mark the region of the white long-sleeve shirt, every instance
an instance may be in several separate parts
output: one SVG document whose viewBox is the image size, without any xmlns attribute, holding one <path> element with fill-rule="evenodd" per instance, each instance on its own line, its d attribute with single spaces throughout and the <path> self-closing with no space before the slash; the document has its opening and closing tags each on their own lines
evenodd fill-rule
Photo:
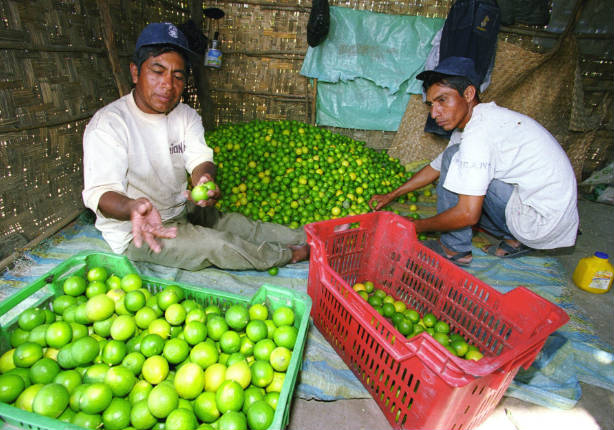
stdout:
<svg viewBox="0 0 614 430">
<path fill-rule="evenodd" d="M 114 252 L 122 253 L 132 239 L 131 222 L 104 217 L 97 207 L 103 193 L 114 191 L 133 199 L 141 197 L 147 197 L 159 211 L 163 221 L 173 218 L 181 213 L 185 205 L 184 191 L 187 186 L 187 173 L 191 173 L 196 166 L 207 161 L 213 161 L 213 152 L 205 143 L 203 126 L 199 114 L 189 106 L 179 103 L 169 114 L 148 114 L 139 109 L 131 93 L 102 108 L 92 117 L 85 130 L 83 139 L 84 161 L 84 189 L 82 195 L 85 206 L 97 213 L 96 227 Z"/>
</svg>

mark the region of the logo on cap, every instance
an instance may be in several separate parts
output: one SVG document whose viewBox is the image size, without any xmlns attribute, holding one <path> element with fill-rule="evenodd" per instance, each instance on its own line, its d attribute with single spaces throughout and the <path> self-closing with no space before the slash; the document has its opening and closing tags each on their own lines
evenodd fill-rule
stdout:
<svg viewBox="0 0 614 430">
<path fill-rule="evenodd" d="M 175 25 L 169 23 L 168 30 L 168 32 L 169 36 L 175 39 L 179 38 L 178 29 Z"/>
</svg>

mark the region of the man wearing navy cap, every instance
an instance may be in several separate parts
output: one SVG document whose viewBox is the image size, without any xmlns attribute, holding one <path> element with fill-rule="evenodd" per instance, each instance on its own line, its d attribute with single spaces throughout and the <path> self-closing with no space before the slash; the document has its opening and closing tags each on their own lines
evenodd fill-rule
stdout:
<svg viewBox="0 0 614 430">
<path fill-rule="evenodd" d="M 471 243 L 473 226 L 478 226 L 499 239 L 498 244 L 484 248 L 485 252 L 503 258 L 515 257 L 536 249 L 548 249 L 571 246 L 575 243 L 578 225 L 576 180 L 569 159 L 554 137 L 536 121 L 520 113 L 498 106 L 493 102 L 480 104 L 478 90 L 480 82 L 471 59 L 460 57 L 447 57 L 434 70 L 421 72 L 416 78 L 422 80 L 431 116 L 444 130 L 453 131 L 448 145 L 444 152 L 399 188 L 387 194 L 373 196 L 369 203 L 372 208 L 379 210 L 398 197 L 437 181 L 437 216 L 415 220 L 416 232 L 442 232 L 440 239 L 426 242 L 427 246 L 458 265 L 469 265 L 472 259 Z"/>
<path fill-rule="evenodd" d="M 83 138 L 84 156 L 84 185 L 83 198 L 85 205 L 97 214 L 96 226 L 114 252 L 124 254 L 134 261 L 146 261 L 194 271 L 212 265 L 222 268 L 263 270 L 308 258 L 308 248 L 303 229 L 291 229 L 277 224 L 256 222 L 236 213 L 222 214 L 213 207 L 220 197 L 219 187 L 208 191 L 208 200 L 193 202 L 187 189 L 187 173 L 191 174 L 192 186 L 214 181 L 216 173 L 212 150 L 206 145 L 201 119 L 196 111 L 180 101 L 188 74 L 188 60 L 191 53 L 186 37 L 171 23 L 151 23 L 138 36 L 133 62 L 129 65 L 134 88 L 132 92 L 99 110 L 87 125 Z"/>
</svg>

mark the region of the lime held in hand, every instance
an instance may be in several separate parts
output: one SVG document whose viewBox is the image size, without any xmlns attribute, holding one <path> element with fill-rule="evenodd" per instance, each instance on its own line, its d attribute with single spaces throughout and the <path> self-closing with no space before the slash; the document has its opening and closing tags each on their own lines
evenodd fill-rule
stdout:
<svg viewBox="0 0 614 430">
<path fill-rule="evenodd" d="M 209 199 L 208 190 L 215 190 L 216 186 L 214 182 L 210 181 L 203 184 L 198 185 L 193 188 L 191 192 L 192 201 L 197 202 Z"/>
</svg>

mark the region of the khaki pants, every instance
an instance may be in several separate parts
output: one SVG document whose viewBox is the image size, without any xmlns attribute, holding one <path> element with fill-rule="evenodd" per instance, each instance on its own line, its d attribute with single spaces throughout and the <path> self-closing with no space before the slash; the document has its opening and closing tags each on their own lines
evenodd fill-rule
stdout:
<svg viewBox="0 0 614 430">
<path fill-rule="evenodd" d="M 155 254 L 146 243 L 137 249 L 131 241 L 124 254 L 133 261 L 145 261 L 172 267 L 195 271 L 211 266 L 234 270 L 250 269 L 265 270 L 271 267 L 283 266 L 291 260 L 292 254 L 288 246 L 307 242 L 303 228 L 292 229 L 279 224 L 254 221 L 238 213 L 222 213 L 212 207 L 204 208 L 191 205 L 190 211 L 165 222 L 165 227 L 177 227 L 177 236 L 173 239 L 158 239 L 162 246 L 161 253 Z"/>
</svg>

